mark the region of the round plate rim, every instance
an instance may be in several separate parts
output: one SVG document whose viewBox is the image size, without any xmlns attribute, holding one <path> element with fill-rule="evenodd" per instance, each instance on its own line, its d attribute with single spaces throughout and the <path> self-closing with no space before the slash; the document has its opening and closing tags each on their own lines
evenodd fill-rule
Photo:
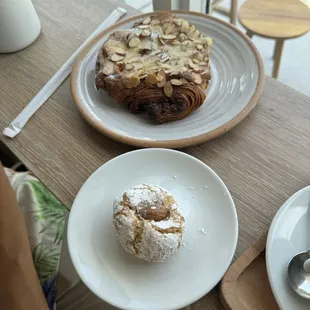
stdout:
<svg viewBox="0 0 310 310">
<path fill-rule="evenodd" d="M 278 305 L 282 307 L 284 309 L 280 298 L 275 288 L 275 284 L 273 282 L 271 275 L 271 271 L 272 269 L 269 257 L 269 253 L 271 245 L 275 231 L 276 226 L 278 223 L 279 219 L 283 214 L 286 210 L 286 209 L 290 207 L 292 201 L 293 201 L 304 192 L 309 192 L 310 194 L 310 186 L 305 186 L 307 187 L 302 188 L 289 197 L 282 205 L 278 210 L 274 217 L 272 221 L 269 229 L 268 232 L 266 244 L 266 264 L 267 274 L 272 292 Z"/>
<path fill-rule="evenodd" d="M 138 147 L 174 148 L 183 148 L 199 144 L 213 139 L 227 132 L 242 121 L 253 109 L 256 105 L 259 98 L 263 90 L 264 82 L 264 67 L 262 59 L 257 49 L 252 41 L 240 30 L 234 26 L 219 19 L 209 15 L 202 13 L 183 10 L 169 10 L 170 13 L 191 15 L 213 20 L 229 28 L 242 37 L 252 50 L 255 57 L 258 68 L 258 78 L 254 93 L 245 107 L 233 118 L 223 125 L 205 133 L 190 137 L 172 140 L 150 140 L 139 138 L 129 137 L 120 133 L 115 132 L 107 127 L 95 118 L 84 107 L 78 95 L 77 86 L 77 77 L 80 64 L 87 54 L 90 49 L 94 45 L 107 33 L 117 28 L 121 25 L 141 18 L 141 19 L 154 14 L 154 12 L 136 15 L 132 17 L 123 20 L 109 27 L 95 37 L 80 53 L 74 63 L 71 75 L 71 92 L 73 100 L 84 119 L 93 127 L 98 131 L 108 137 L 119 142 Z M 168 11 L 156 11 L 156 13 L 166 12 Z"/>
<path fill-rule="evenodd" d="M 232 252 L 229 258 L 227 265 L 224 269 L 219 279 L 215 281 L 213 287 L 209 290 L 205 291 L 202 295 L 187 302 L 183 304 L 178 305 L 177 308 L 173 308 L 172 310 L 182 308 L 187 306 L 199 300 L 211 291 L 223 277 L 226 272 L 231 264 L 237 248 L 239 233 L 239 223 L 238 216 L 235 204 L 233 199 L 226 185 L 219 175 L 209 166 L 205 163 L 197 158 L 181 151 L 171 149 L 161 148 L 148 148 L 146 149 L 140 149 L 128 152 L 115 157 L 103 164 L 94 171 L 85 181 L 79 190 L 73 202 L 70 212 L 68 220 L 67 232 L 68 248 L 70 257 L 76 271 L 78 275 L 85 285 L 97 296 L 102 299 L 109 304 L 115 307 L 119 307 L 122 305 L 115 303 L 110 299 L 103 299 L 103 297 L 98 295 L 91 287 L 86 284 L 84 275 L 76 267 L 78 264 L 73 254 L 72 243 L 71 241 L 72 237 L 73 229 L 71 228 L 73 215 L 78 209 L 74 208 L 75 202 L 82 191 L 85 187 L 88 180 L 94 175 L 98 173 L 107 164 L 112 161 L 118 160 L 129 155 L 144 152 L 156 152 L 156 151 L 173 153 L 179 156 L 183 156 L 188 158 L 189 160 L 193 160 L 204 166 L 221 184 L 227 191 L 234 215 L 234 225 L 236 230 L 234 237 L 234 242 L 232 245 Z M 132 308 L 123 308 L 129 310 L 135 310 Z M 164 307 L 159 310 L 166 310 Z"/>
</svg>

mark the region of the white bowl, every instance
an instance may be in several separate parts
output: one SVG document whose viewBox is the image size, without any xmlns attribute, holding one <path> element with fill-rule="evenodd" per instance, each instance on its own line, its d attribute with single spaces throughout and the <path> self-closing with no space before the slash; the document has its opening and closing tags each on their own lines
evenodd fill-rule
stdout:
<svg viewBox="0 0 310 310">
<path fill-rule="evenodd" d="M 184 153 L 163 149 L 146 149 L 127 153 L 115 158 L 103 165 L 89 177 L 77 195 L 70 213 L 68 228 L 68 241 L 70 254 L 74 265 L 83 282 L 99 297 L 111 304 L 122 309 L 146 310 L 178 309 L 194 302 L 210 291 L 221 279 L 231 262 L 236 248 L 238 233 L 238 222 L 235 207 L 230 194 L 224 183 L 215 172 L 202 162 Z M 127 189 L 142 183 L 160 185 L 172 193 L 178 201 L 185 216 L 186 224 L 186 231 L 183 241 L 184 243 L 174 257 L 162 263 L 148 263 L 125 252 L 118 242 L 112 223 L 112 207 L 114 199 Z"/>
<path fill-rule="evenodd" d="M 203 34 L 212 38 L 213 42 L 210 61 L 212 78 L 206 93 L 206 101 L 198 110 L 181 120 L 160 125 L 156 125 L 141 115 L 134 115 L 117 104 L 106 92 L 96 90 L 94 81 L 95 77 L 95 67 L 98 51 L 113 31 L 131 28 L 134 23 L 154 13 L 144 14 L 127 19 L 109 28 L 101 34 L 82 51 L 74 66 L 71 77 L 71 87 L 73 98 L 83 117 L 95 128 L 111 138 L 124 143 L 142 147 L 159 147 L 178 148 L 201 143 L 214 138 L 226 132 L 244 119 L 255 106 L 263 88 L 264 72 L 262 60 L 255 46 L 247 36 L 235 27 L 218 19 L 204 14 L 193 12 L 171 11 L 176 15 L 185 19 L 196 27 Z"/>
</svg>

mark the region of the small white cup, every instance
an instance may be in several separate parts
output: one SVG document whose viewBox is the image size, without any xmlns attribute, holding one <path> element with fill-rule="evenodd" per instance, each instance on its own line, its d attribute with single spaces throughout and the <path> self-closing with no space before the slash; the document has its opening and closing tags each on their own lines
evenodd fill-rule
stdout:
<svg viewBox="0 0 310 310">
<path fill-rule="evenodd" d="M 32 3 L 31 0 L 0 0 L 0 53 L 6 53 L 15 52 L 24 48 L 34 42 L 39 35 L 41 30 L 41 26 L 40 21 Z"/>
</svg>

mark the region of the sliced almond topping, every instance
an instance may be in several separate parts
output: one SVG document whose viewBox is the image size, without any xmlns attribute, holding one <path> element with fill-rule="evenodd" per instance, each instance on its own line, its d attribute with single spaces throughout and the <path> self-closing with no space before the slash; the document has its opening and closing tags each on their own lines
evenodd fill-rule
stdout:
<svg viewBox="0 0 310 310">
<path fill-rule="evenodd" d="M 158 81 L 157 77 L 153 74 L 149 73 L 148 75 L 147 73 L 146 81 L 147 83 L 152 84 L 156 84 Z"/>
<path fill-rule="evenodd" d="M 161 23 L 160 20 L 156 19 L 152 20 L 151 21 L 151 25 L 157 25 Z"/>
<path fill-rule="evenodd" d="M 139 46 L 140 42 L 140 39 L 138 37 L 134 37 L 128 42 L 128 46 L 132 48 Z"/>
<path fill-rule="evenodd" d="M 177 86 L 182 85 L 182 84 L 181 80 L 177 79 L 171 79 L 170 81 L 172 85 L 176 85 Z"/>
<path fill-rule="evenodd" d="M 146 37 L 151 35 L 151 30 L 149 29 L 144 29 L 141 34 L 142 36 Z"/>
<path fill-rule="evenodd" d="M 166 75 L 167 74 L 169 74 L 169 76 L 177 75 L 180 74 L 180 70 L 172 68 L 171 68 L 167 70 L 165 70 Z"/>
<path fill-rule="evenodd" d="M 203 60 L 203 55 L 202 54 L 198 54 L 197 57 L 198 60 L 201 61 Z"/>
<path fill-rule="evenodd" d="M 171 23 L 169 22 L 164 22 L 162 26 L 162 29 L 164 33 L 167 33 L 167 30 L 168 32 L 171 26 Z"/>
<path fill-rule="evenodd" d="M 202 79 L 200 75 L 201 74 L 196 73 L 193 73 L 194 82 L 199 85 L 200 84 L 202 83 Z"/>
<path fill-rule="evenodd" d="M 161 50 L 154 50 L 156 51 L 152 51 L 150 55 L 151 56 L 155 56 L 161 53 Z"/>
<path fill-rule="evenodd" d="M 150 27 L 150 25 L 139 25 L 138 28 L 141 29 L 146 29 Z"/>
<path fill-rule="evenodd" d="M 141 43 L 139 47 L 140 49 L 149 50 L 151 53 L 152 49 L 152 45 L 150 41 L 148 40 L 144 40 L 142 41 L 141 42 Z"/>
<path fill-rule="evenodd" d="M 199 65 L 204 66 L 208 65 L 208 63 L 206 62 L 200 62 Z"/>
<path fill-rule="evenodd" d="M 167 97 L 171 97 L 173 92 L 173 88 L 171 82 L 169 81 L 165 84 L 164 88 L 164 92 Z"/>
<path fill-rule="evenodd" d="M 183 84 L 187 83 L 188 82 L 185 78 L 181 78 L 180 80 L 182 83 Z"/>
<path fill-rule="evenodd" d="M 113 54 L 110 59 L 112 60 L 110 61 L 116 62 L 124 59 L 126 57 L 123 55 Z"/>
<path fill-rule="evenodd" d="M 161 69 L 162 68 L 155 66 L 157 67 L 150 67 L 150 69 L 149 70 L 155 73 L 158 73 Z"/>
<path fill-rule="evenodd" d="M 209 37 L 206 38 L 206 42 L 208 45 L 208 47 L 211 47 L 212 46 L 212 42 L 213 42 L 211 38 Z"/>
<path fill-rule="evenodd" d="M 177 26 L 181 26 L 182 25 L 183 19 L 177 19 L 174 21 Z"/>
<path fill-rule="evenodd" d="M 127 60 L 125 61 L 129 64 L 141 61 L 141 57 L 133 57 Z"/>
<path fill-rule="evenodd" d="M 194 33 L 195 37 L 197 38 L 201 35 L 199 30 L 197 28 Z"/>
<path fill-rule="evenodd" d="M 126 64 L 126 65 L 125 69 L 127 70 L 131 70 L 135 67 L 131 64 Z"/>
<path fill-rule="evenodd" d="M 194 32 L 187 32 L 187 35 L 190 40 L 194 40 Z"/>
<path fill-rule="evenodd" d="M 143 79 L 147 77 L 147 75 L 148 74 L 144 73 L 138 76 L 140 77 L 138 78 Z"/>
<path fill-rule="evenodd" d="M 128 88 L 133 88 L 139 85 L 140 84 L 140 80 L 139 77 L 135 76 L 127 76 L 125 79 L 125 87 Z"/>
<path fill-rule="evenodd" d="M 196 29 L 194 25 L 190 25 L 188 30 L 189 32 L 194 34 L 194 33 Z"/>
<path fill-rule="evenodd" d="M 164 71 L 159 71 L 157 75 L 157 78 L 159 82 L 161 81 L 166 77 Z"/>
<path fill-rule="evenodd" d="M 194 69 L 198 67 L 198 66 L 193 63 L 191 59 L 190 58 L 188 64 L 190 68 Z"/>
<path fill-rule="evenodd" d="M 163 44 L 161 45 L 165 45 L 165 44 L 164 40 L 160 37 L 159 36 L 159 41 Z"/>
<path fill-rule="evenodd" d="M 192 43 L 190 40 L 186 40 L 181 44 L 185 44 L 184 45 L 189 47 L 190 45 L 191 47 Z"/>
<path fill-rule="evenodd" d="M 201 50 L 202 48 L 203 50 L 203 45 L 199 44 L 197 45 L 197 49 Z"/>
<path fill-rule="evenodd" d="M 171 66 L 169 64 L 161 63 L 160 62 L 161 69 L 169 69 Z"/>
<path fill-rule="evenodd" d="M 139 66 L 136 67 L 135 65 L 135 70 L 137 71 L 136 74 L 138 76 L 140 76 L 146 73 L 145 72 L 143 65 L 139 64 L 136 65 L 142 65 L 138 67 Z"/>
<path fill-rule="evenodd" d="M 106 65 L 103 69 L 102 72 L 102 73 L 106 75 L 110 75 L 114 73 L 115 72 L 113 67 L 110 67 Z"/>
<path fill-rule="evenodd" d="M 169 60 L 170 58 L 170 56 L 166 55 L 165 53 L 161 58 L 161 62 L 165 62 Z"/>
<path fill-rule="evenodd" d="M 180 41 L 176 40 L 175 40 L 170 43 L 173 45 L 180 45 Z"/>
<path fill-rule="evenodd" d="M 127 37 L 128 42 L 129 41 L 134 37 L 135 37 L 135 33 L 130 33 Z"/>
<path fill-rule="evenodd" d="M 177 38 L 177 36 L 172 34 L 164 34 L 160 37 L 167 40 L 172 40 Z"/>
<path fill-rule="evenodd" d="M 178 33 L 178 29 L 175 24 L 170 23 L 170 27 L 167 28 L 165 32 L 165 34 L 174 34 Z"/>
<path fill-rule="evenodd" d="M 165 86 L 166 82 L 166 76 L 164 72 L 165 71 L 160 71 L 157 75 L 157 77 L 159 81 L 157 84 L 158 87 L 161 88 Z"/>
<path fill-rule="evenodd" d="M 148 17 L 144 19 L 142 23 L 142 24 L 146 25 L 150 23 L 151 22 L 151 18 L 149 17 Z"/>
<path fill-rule="evenodd" d="M 139 70 L 145 67 L 143 65 L 142 63 L 138 63 L 134 65 L 135 70 Z M 144 70 L 143 71 L 144 73 Z"/>
<path fill-rule="evenodd" d="M 204 71 L 204 68 L 200 67 L 197 66 L 197 67 L 192 70 L 195 72 L 200 73 Z"/>
<path fill-rule="evenodd" d="M 183 33 L 182 32 L 179 36 L 179 40 L 182 42 L 188 39 L 186 35 Z"/>
<path fill-rule="evenodd" d="M 142 29 L 135 29 L 135 36 L 137 36 L 137 37 L 141 35 L 142 31 Z"/>
<path fill-rule="evenodd" d="M 121 55 L 125 55 L 126 53 L 127 52 L 123 49 L 119 47 L 115 47 L 115 53 Z"/>
<path fill-rule="evenodd" d="M 191 60 L 196 64 L 200 63 L 198 59 L 194 58 L 194 59 Z"/>
<path fill-rule="evenodd" d="M 189 23 L 185 20 L 183 20 L 181 27 L 181 32 L 186 33 L 188 32 L 189 27 Z"/>
<path fill-rule="evenodd" d="M 186 51 L 187 50 L 187 46 L 182 44 L 180 47 L 181 49 L 181 51 Z"/>
</svg>

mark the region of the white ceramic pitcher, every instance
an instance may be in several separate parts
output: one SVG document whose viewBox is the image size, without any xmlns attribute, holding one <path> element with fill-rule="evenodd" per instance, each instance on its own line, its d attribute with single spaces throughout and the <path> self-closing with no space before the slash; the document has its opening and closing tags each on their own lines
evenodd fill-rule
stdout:
<svg viewBox="0 0 310 310">
<path fill-rule="evenodd" d="M 40 33 L 41 27 L 40 21 L 32 3 L 31 0 L 0 0 L 0 53 L 8 53 L 17 51 L 22 49 L 33 43 Z"/>
</svg>

